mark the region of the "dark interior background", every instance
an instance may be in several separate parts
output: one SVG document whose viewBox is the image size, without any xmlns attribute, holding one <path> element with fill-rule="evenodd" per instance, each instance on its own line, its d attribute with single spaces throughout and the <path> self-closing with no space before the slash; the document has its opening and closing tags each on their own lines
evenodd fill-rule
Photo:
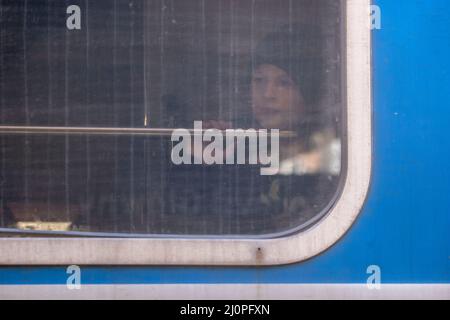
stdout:
<svg viewBox="0 0 450 320">
<path fill-rule="evenodd" d="M 226 0 L 202 1 L 197 0 L 147 1 L 104 0 L 90 1 L 31 1 L 3 0 L 0 6 L 0 125 L 110 127 L 190 127 L 194 120 L 218 119 L 235 121 L 246 115 L 248 102 L 245 70 L 250 61 L 253 48 L 265 35 L 287 24 L 303 23 L 314 24 L 323 31 L 328 67 L 322 102 L 323 115 L 339 136 L 341 103 L 340 44 L 340 1 L 324 0 L 260 0 L 248 1 Z M 71 221 L 73 230 L 116 232 L 171 233 L 240 233 L 239 218 L 221 215 L 216 220 L 204 215 L 190 220 L 188 206 L 182 218 L 175 213 L 167 219 L 165 198 L 180 202 L 191 195 L 175 195 L 169 191 L 190 189 L 193 178 L 202 181 L 200 193 L 212 183 L 205 171 L 177 175 L 177 188 L 172 188 L 167 158 L 168 143 L 166 139 L 152 139 L 132 137 L 55 136 L 43 135 L 4 135 L 0 138 L 1 163 L 0 186 L 2 206 L 0 226 L 14 228 L 16 221 Z M 238 202 L 236 187 L 250 181 L 222 180 L 239 174 L 235 171 L 221 173 L 216 178 L 219 184 L 228 186 L 229 192 L 220 194 L 225 206 Z M 295 218 L 280 227 L 263 221 L 256 214 L 245 217 L 255 233 L 279 231 L 299 224 Z M 80 5 L 82 12 L 82 29 L 70 31 L 66 28 L 66 8 L 70 5 Z M 320 202 L 322 206 L 329 202 L 332 192 L 324 192 Z M 231 219 L 238 220 L 236 226 L 223 227 Z M 259 177 L 253 177 L 252 183 L 257 184 Z M 200 205 L 199 211 L 207 210 Z"/>
</svg>

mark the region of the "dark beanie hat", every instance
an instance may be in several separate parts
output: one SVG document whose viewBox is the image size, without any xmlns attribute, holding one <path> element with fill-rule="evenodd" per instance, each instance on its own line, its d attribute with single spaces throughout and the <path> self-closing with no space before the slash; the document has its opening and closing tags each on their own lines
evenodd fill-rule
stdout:
<svg viewBox="0 0 450 320">
<path fill-rule="evenodd" d="M 323 47 L 322 43 L 324 39 L 320 32 L 319 27 L 305 24 L 286 26 L 275 32 L 268 34 L 257 46 L 252 59 L 252 70 L 263 64 L 269 64 L 274 65 L 284 70 L 298 86 L 307 104 L 311 107 L 316 103 L 320 96 L 324 75 L 325 64 L 323 56 Z"/>
</svg>

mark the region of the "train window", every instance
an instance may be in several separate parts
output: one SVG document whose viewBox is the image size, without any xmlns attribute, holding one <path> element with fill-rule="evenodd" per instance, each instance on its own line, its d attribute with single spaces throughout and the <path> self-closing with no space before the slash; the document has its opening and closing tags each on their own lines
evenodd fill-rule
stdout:
<svg viewBox="0 0 450 320">
<path fill-rule="evenodd" d="M 0 5 L 0 152 L 0 232 L 11 241 L 18 241 L 13 237 L 46 237 L 65 248 L 89 241 L 125 245 L 139 238 L 154 249 L 152 258 L 137 258 L 153 263 L 180 263 L 187 263 L 181 259 L 169 260 L 164 252 L 171 246 L 209 246 L 218 241 L 227 246 L 264 243 L 310 236 L 321 227 L 329 230 L 308 240 L 322 247 L 356 217 L 355 205 L 341 203 L 350 190 L 352 199 L 361 204 L 365 193 L 370 164 L 370 87 L 368 17 L 369 1 L 311 0 L 289 0 L 231 1 L 227 0 L 107 1 L 45 1 L 25 1 L 3 1 Z M 259 245 L 259 260 L 273 259 L 261 253 L 263 246 Z M 230 263 L 222 256 L 209 262 Z M 89 263 L 118 262 L 108 259 Z M 335 212 L 352 209 L 343 216 Z"/>
</svg>

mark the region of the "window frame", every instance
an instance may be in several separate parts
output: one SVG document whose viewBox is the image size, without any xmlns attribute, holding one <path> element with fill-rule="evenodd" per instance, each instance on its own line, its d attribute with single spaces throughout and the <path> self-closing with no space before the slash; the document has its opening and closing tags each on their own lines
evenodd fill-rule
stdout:
<svg viewBox="0 0 450 320">
<path fill-rule="evenodd" d="M 347 0 L 342 2 L 344 6 L 346 26 L 344 68 L 346 89 L 345 132 L 346 145 L 343 149 L 346 165 L 340 196 L 334 205 L 324 217 L 310 228 L 289 236 L 269 239 L 209 238 L 194 237 L 172 238 L 159 237 L 155 238 L 58 238 L 52 237 L 0 238 L 0 265 L 68 265 L 72 264 L 87 265 L 208 265 L 245 266 L 278 265 L 300 262 L 317 255 L 326 250 L 339 241 L 350 228 L 360 213 L 368 192 L 371 175 L 371 155 L 372 151 L 371 122 L 372 112 L 371 103 L 371 59 L 370 0 Z"/>
</svg>

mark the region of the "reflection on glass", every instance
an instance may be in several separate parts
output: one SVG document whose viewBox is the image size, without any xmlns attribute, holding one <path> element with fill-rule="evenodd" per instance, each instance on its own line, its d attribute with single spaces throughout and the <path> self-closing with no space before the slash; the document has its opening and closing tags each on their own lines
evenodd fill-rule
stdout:
<svg viewBox="0 0 450 320">
<path fill-rule="evenodd" d="M 81 30 L 68 31 L 65 22 L 65 4 L 46 0 L 36 3 L 11 2 L 2 4 L 0 62 L 1 105 L 0 114 L 0 228 L 12 230 L 99 232 L 111 235 L 187 235 L 258 236 L 286 232 L 315 223 L 332 202 L 341 176 L 342 114 L 343 104 L 342 88 L 340 1 L 274 1 L 185 0 L 175 1 L 118 1 L 113 2 L 79 2 L 83 17 Z M 226 135 L 227 130 L 279 130 L 279 166 L 269 175 L 261 175 L 262 163 L 220 164 L 174 164 L 171 157 L 174 144 L 169 133 L 178 128 L 193 130 L 195 121 L 202 121 L 204 134 L 210 128 Z M 246 139 L 246 158 L 251 158 L 250 140 Z M 237 150 L 223 145 L 223 156 Z M 270 142 L 268 146 L 273 152 L 275 146 Z"/>
</svg>

